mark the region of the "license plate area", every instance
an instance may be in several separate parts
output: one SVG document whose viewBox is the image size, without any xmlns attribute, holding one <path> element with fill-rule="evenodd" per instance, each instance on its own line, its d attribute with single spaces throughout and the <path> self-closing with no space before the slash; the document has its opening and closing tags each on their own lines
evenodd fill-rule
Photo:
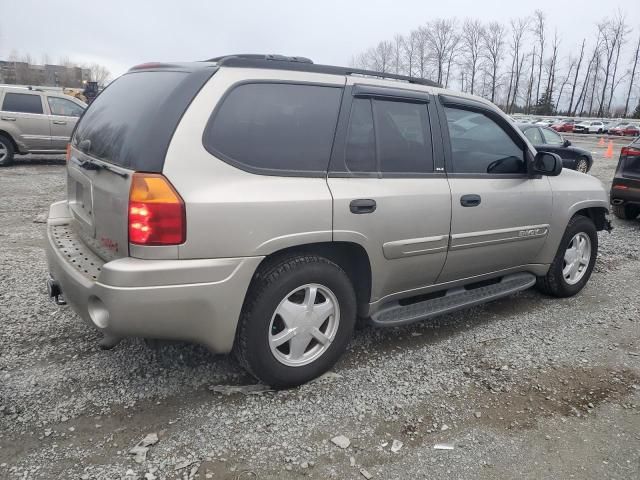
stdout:
<svg viewBox="0 0 640 480">
<path fill-rule="evenodd" d="M 91 179 L 74 167 L 70 166 L 68 170 L 68 197 L 69 209 L 83 231 L 90 236 L 94 236 L 95 232 L 95 227 L 93 219 L 93 191 Z"/>
</svg>

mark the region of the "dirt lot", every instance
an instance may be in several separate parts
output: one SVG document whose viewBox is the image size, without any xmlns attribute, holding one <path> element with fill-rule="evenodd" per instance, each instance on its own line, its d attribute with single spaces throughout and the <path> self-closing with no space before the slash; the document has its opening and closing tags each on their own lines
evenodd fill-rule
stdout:
<svg viewBox="0 0 640 480">
<path fill-rule="evenodd" d="M 416 478 L 521 478 L 632 479 L 640 476 L 640 222 L 614 222 L 615 232 L 600 234 L 600 255 L 593 278 L 578 297 L 562 300 L 547 298 L 533 290 L 481 307 L 403 328 L 358 330 L 347 354 L 330 375 L 311 384 L 290 391 L 223 394 L 212 387 L 254 384 L 230 358 L 214 356 L 201 347 L 178 343 L 151 349 L 140 339 L 127 339 L 110 352 L 98 349 L 98 335 L 67 308 L 54 306 L 45 296 L 44 282 L 47 272 L 42 245 L 44 215 L 50 202 L 64 197 L 63 162 L 32 157 L 0 172 L 0 411 L 0 478 L 85 479 L 199 479 L 365 478 L 362 468 L 375 479 Z M 571 136 L 573 142 L 597 153 L 593 173 L 608 186 L 617 162 L 605 158 L 594 137 Z M 148 434 L 148 452 L 138 454 L 139 464 L 129 451 Z M 330 441 L 339 434 L 348 437 L 351 446 L 343 450 Z M 616 153 L 624 142 L 615 141 Z"/>
</svg>

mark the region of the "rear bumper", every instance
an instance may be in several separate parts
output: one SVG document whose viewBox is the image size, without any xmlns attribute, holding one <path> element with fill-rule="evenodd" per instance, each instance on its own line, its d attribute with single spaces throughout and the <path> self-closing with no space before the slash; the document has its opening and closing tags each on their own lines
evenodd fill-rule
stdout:
<svg viewBox="0 0 640 480">
<path fill-rule="evenodd" d="M 106 333 L 118 337 L 133 336 L 185 340 L 204 344 L 216 353 L 228 353 L 232 348 L 237 324 L 244 299 L 253 274 L 263 257 L 180 260 L 145 260 L 128 257 L 104 263 L 89 250 L 73 233 L 69 226 L 71 221 L 66 202 L 58 202 L 51 206 L 48 222 L 46 250 L 50 273 L 60 286 L 65 299 L 85 322 Z"/>
</svg>

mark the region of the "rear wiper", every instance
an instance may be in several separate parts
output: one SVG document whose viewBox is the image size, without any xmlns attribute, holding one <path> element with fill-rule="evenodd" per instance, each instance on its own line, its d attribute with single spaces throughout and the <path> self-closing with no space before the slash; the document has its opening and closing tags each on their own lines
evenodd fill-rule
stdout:
<svg viewBox="0 0 640 480">
<path fill-rule="evenodd" d="M 103 164 L 95 163 L 91 161 L 87 160 L 82 161 L 76 160 L 79 167 L 88 170 L 93 171 L 106 170 L 111 172 L 123 178 L 128 178 L 128 173 L 121 172 L 114 168 L 110 166 Z"/>
</svg>

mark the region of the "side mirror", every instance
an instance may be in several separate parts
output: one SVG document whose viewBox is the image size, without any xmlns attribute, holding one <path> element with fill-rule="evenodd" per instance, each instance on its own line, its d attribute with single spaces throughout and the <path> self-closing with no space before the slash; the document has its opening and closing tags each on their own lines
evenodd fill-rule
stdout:
<svg viewBox="0 0 640 480">
<path fill-rule="evenodd" d="M 571 144 L 571 142 L 567 139 L 565 139 L 563 143 L 564 148 L 565 147 L 569 147 Z"/>
<path fill-rule="evenodd" d="M 553 153 L 540 151 L 536 155 L 531 165 L 531 169 L 530 174 L 534 175 L 557 176 L 561 173 L 563 166 L 561 158 L 556 154 Z"/>
</svg>

